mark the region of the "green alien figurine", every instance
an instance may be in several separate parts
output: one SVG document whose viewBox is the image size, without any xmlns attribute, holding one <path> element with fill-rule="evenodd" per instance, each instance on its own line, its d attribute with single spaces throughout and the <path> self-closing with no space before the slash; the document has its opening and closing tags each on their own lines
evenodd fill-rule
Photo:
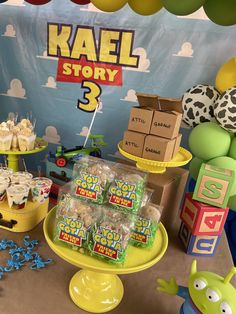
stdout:
<svg viewBox="0 0 236 314">
<path fill-rule="evenodd" d="M 236 314 L 236 289 L 230 282 L 232 278 L 236 273 L 236 267 L 232 268 L 225 278 L 211 272 L 204 272 L 206 271 L 198 272 L 197 269 L 197 261 L 194 260 L 191 267 L 191 271 L 189 279 L 188 288 L 177 285 L 175 278 L 171 278 L 169 282 L 162 279 L 157 279 L 158 285 L 157 290 L 172 295 L 177 295 L 181 297 L 185 300 L 180 310 L 180 314 L 218 314 Z"/>
</svg>

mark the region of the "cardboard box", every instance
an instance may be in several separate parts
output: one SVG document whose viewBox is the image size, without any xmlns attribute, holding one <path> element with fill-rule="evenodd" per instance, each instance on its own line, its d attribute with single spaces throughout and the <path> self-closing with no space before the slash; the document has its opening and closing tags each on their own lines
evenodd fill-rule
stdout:
<svg viewBox="0 0 236 314">
<path fill-rule="evenodd" d="M 180 146 L 182 138 L 182 134 L 179 134 L 176 139 L 174 150 L 172 158 L 174 158 L 178 153 Z"/>
<path fill-rule="evenodd" d="M 182 114 L 179 113 L 175 111 L 155 111 L 154 114 L 150 131 L 150 134 L 159 136 L 170 139 L 176 138 L 178 135 L 182 119 Z"/>
<path fill-rule="evenodd" d="M 174 150 L 175 150 L 176 139 L 170 140 L 164 138 L 151 135 L 147 135 L 144 146 L 143 153 L 143 158 L 152 160 L 161 161 L 169 161 L 172 159 Z"/>
<path fill-rule="evenodd" d="M 164 111 L 176 111 L 180 113 L 183 113 L 182 104 L 182 99 L 171 98 L 159 97 L 158 99 L 159 101 L 160 109 Z"/>
<path fill-rule="evenodd" d="M 125 131 L 124 134 L 122 148 L 127 152 L 133 155 L 140 157 L 142 157 L 143 149 L 146 136 L 146 134 L 130 131 Z"/>
<path fill-rule="evenodd" d="M 129 124 L 128 125 L 128 130 L 132 131 L 141 132 L 139 133 L 149 134 L 153 118 L 154 112 L 154 110 L 147 107 L 133 107 L 130 112 Z"/>
<path fill-rule="evenodd" d="M 148 181 L 148 187 L 154 190 L 154 193 L 152 197 L 152 202 L 164 207 L 161 218 L 162 222 L 168 231 L 173 227 L 175 221 L 179 216 L 180 206 L 183 196 L 188 177 L 189 172 L 182 168 L 167 168 L 166 172 L 162 174 L 149 174 Z"/>
<path fill-rule="evenodd" d="M 152 108 L 156 110 L 158 110 L 160 109 L 159 100 L 159 95 L 155 94 L 154 94 L 136 93 L 137 98 L 140 106 L 143 107 L 148 107 Z"/>
<path fill-rule="evenodd" d="M 167 168 L 165 173 L 161 174 L 155 174 L 149 173 L 148 178 L 147 187 L 154 190 L 152 197 L 152 202 L 159 205 L 163 207 L 163 211 L 162 213 L 161 220 L 167 230 L 171 230 L 173 227 L 177 218 L 179 218 L 181 203 L 184 193 L 186 185 L 188 179 L 189 171 L 183 168 L 177 167 L 179 168 Z M 132 165 L 135 166 L 135 163 L 127 160 L 119 160 L 119 163 Z"/>
</svg>

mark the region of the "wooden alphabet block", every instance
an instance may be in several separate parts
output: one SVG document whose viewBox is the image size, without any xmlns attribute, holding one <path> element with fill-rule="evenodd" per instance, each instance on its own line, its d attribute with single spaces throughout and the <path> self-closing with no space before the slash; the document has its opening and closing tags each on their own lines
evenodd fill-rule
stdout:
<svg viewBox="0 0 236 314">
<path fill-rule="evenodd" d="M 204 204 L 192 199 L 192 193 L 186 193 L 182 209 L 180 216 L 181 219 L 190 230 L 193 235 L 218 235 L 222 233 L 226 219 L 228 214 L 229 208 L 220 208 Z"/>
<path fill-rule="evenodd" d="M 182 222 L 179 232 L 179 237 L 183 243 L 186 249 L 186 253 L 190 255 L 201 256 L 214 256 L 221 237 L 221 235 L 211 235 L 207 236 L 193 235 L 187 226 Z"/>
<path fill-rule="evenodd" d="M 223 207 L 223 208 L 227 207 L 228 199 L 229 201 L 230 194 L 234 179 L 234 172 L 230 170 L 217 167 L 207 164 L 203 163 L 200 169 L 193 196 L 193 199 L 218 207 Z"/>
</svg>

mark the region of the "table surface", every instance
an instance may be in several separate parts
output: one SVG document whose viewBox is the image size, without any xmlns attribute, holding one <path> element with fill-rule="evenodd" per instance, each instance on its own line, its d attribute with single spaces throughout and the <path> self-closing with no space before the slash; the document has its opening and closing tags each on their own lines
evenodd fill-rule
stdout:
<svg viewBox="0 0 236 314">
<path fill-rule="evenodd" d="M 71 278 L 78 269 L 56 256 L 46 243 L 43 235 L 42 223 L 32 231 L 27 233 L 34 239 L 40 240 L 40 245 L 38 251 L 44 259 L 53 258 L 54 264 L 48 266 L 47 268 L 35 271 L 30 270 L 28 266 L 24 266 L 20 271 L 5 274 L 4 278 L 0 282 L 0 314 L 80 314 L 87 313 L 74 305 L 69 296 L 68 286 Z M 156 292 L 156 277 L 168 279 L 174 275 L 177 279 L 178 284 L 186 286 L 192 261 L 195 257 L 184 254 L 182 245 L 177 237 L 179 221 L 170 233 L 169 231 L 169 246 L 166 253 L 160 262 L 147 270 L 137 273 L 120 276 L 124 285 L 125 292 L 124 297 L 121 303 L 116 309 L 108 313 L 119 314 L 166 314 L 177 314 L 182 303 L 182 299 L 178 297 L 174 297 Z M 233 265 L 227 242 L 225 235 L 223 235 L 215 257 L 197 257 L 198 269 L 215 272 L 224 276 Z M 25 234 L 21 233 L 13 233 L 0 229 L 0 239 L 12 239 L 20 245 Z M 3 250 L 0 254 L 0 265 L 5 265 L 8 255 Z"/>
</svg>

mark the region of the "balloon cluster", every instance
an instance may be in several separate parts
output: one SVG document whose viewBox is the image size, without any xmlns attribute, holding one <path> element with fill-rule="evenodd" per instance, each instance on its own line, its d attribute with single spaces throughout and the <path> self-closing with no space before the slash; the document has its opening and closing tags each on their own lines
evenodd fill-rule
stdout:
<svg viewBox="0 0 236 314">
<path fill-rule="evenodd" d="M 228 26 L 236 24 L 236 0 L 177 0 L 179 1 L 173 0 L 116 0 L 70 0 L 74 3 L 81 5 L 85 5 L 91 2 L 94 6 L 102 11 L 109 12 L 114 12 L 121 9 L 127 4 L 135 12 L 141 15 L 150 15 L 154 14 L 164 8 L 171 13 L 177 15 L 188 15 L 193 13 L 199 9 L 203 6 L 206 13 L 210 20 L 219 25 Z M 41 5 L 49 3 L 52 0 L 24 0 L 31 4 L 37 5 Z M 0 0 L 0 4 L 8 1 L 6 0 Z"/>
<path fill-rule="evenodd" d="M 203 162 L 216 166 L 232 170 L 235 174 L 235 179 L 231 197 L 228 205 L 232 209 L 236 211 L 236 86 L 236 76 L 229 75 L 232 69 L 228 65 L 234 61 L 236 66 L 235 57 L 223 65 L 218 72 L 216 81 L 217 89 L 215 87 L 206 85 L 198 85 L 191 88 L 183 95 L 182 103 L 183 107 L 183 120 L 189 127 L 193 127 L 189 137 L 189 147 L 195 157 L 191 162 L 189 168 L 191 176 L 196 180 L 201 166 Z"/>
</svg>

